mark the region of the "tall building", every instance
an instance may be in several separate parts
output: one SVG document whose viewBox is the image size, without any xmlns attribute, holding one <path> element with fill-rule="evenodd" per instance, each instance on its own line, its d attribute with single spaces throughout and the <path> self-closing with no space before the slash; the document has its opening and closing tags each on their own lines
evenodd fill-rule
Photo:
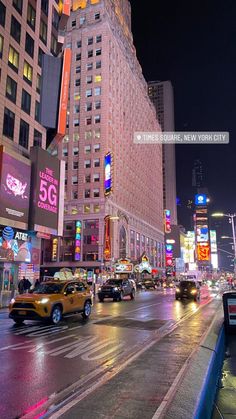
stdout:
<svg viewBox="0 0 236 419">
<path fill-rule="evenodd" d="M 161 127 L 162 131 L 171 132 L 175 131 L 174 120 L 174 103 L 173 88 L 170 81 L 150 81 L 148 84 L 148 94 L 155 106 L 158 120 Z M 171 210 L 171 223 L 177 226 L 177 215 L 176 192 L 176 175 L 175 152 L 175 144 L 168 144 L 163 146 L 163 200 L 164 208 Z"/>
<path fill-rule="evenodd" d="M 202 161 L 199 159 L 195 159 L 192 171 L 192 186 L 197 189 L 199 188 L 203 188 L 205 186 L 204 183 L 205 183 L 203 166 Z"/>
<path fill-rule="evenodd" d="M 129 0 L 86 0 L 72 2 L 72 11 L 67 27 L 64 46 L 72 50 L 71 78 L 67 116 L 67 133 L 62 143 L 52 151 L 66 160 L 66 182 L 65 221 L 63 237 L 58 245 L 57 260 L 53 263 L 51 258 L 52 248 L 44 248 L 44 269 L 66 266 L 73 268 L 78 267 L 98 270 L 120 258 L 128 257 L 135 261 L 146 251 L 153 266 L 163 266 L 164 262 L 162 167 L 162 147 L 158 145 L 135 145 L 133 141 L 134 131 L 160 131 L 154 107 L 147 94 L 147 85 L 143 77 L 141 68 L 137 60 L 131 32 L 131 13 Z"/>
<path fill-rule="evenodd" d="M 46 140 L 46 130 L 39 122 L 39 114 L 41 79 L 42 56 L 46 53 L 56 55 L 58 51 L 58 45 L 57 41 L 59 17 L 58 8 L 58 1 L 54 0 L 0 0 L 0 147 L 0 174 L 1 180 L 0 189 L 0 306 L 4 305 L 17 287 L 18 280 L 24 275 L 32 281 L 39 276 L 40 256 L 41 241 L 34 232 L 28 230 L 28 211 L 26 201 L 29 206 L 31 162 L 29 158 L 31 145 L 45 148 Z M 3 193 L 7 194 L 7 200 L 3 201 Z M 19 196 L 19 205 L 15 202 Z M 4 176 L 8 179 L 5 185 Z"/>
</svg>

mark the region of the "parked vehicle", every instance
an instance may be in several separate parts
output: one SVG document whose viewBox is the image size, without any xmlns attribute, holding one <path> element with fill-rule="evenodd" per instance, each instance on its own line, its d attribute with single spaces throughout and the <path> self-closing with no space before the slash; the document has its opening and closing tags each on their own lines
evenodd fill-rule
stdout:
<svg viewBox="0 0 236 419">
<path fill-rule="evenodd" d="M 199 301 L 200 299 L 200 288 L 197 282 L 193 280 L 182 280 L 176 288 L 176 292 L 175 297 L 176 295 L 176 300 L 186 298 L 190 299 L 194 299 L 194 301 Z"/>
<path fill-rule="evenodd" d="M 125 296 L 130 296 L 130 300 L 135 298 L 135 289 L 133 283 L 128 279 L 123 280 L 121 279 L 110 279 L 106 281 L 106 282 L 103 286 L 99 287 L 98 292 L 98 298 L 100 302 L 103 302 L 105 298 L 112 298 L 114 302 L 115 301 L 122 301 Z"/>
<path fill-rule="evenodd" d="M 83 318 L 86 319 L 90 316 L 92 303 L 92 294 L 87 284 L 81 281 L 76 281 L 66 280 L 68 281 L 52 280 L 54 281 L 44 282 L 38 285 L 36 289 L 27 294 L 22 294 L 11 300 L 9 307 L 9 317 L 13 319 L 17 324 L 21 324 L 26 320 L 50 320 L 53 324 L 57 324 L 61 321 L 63 314 L 76 313 L 81 313 Z"/>
</svg>

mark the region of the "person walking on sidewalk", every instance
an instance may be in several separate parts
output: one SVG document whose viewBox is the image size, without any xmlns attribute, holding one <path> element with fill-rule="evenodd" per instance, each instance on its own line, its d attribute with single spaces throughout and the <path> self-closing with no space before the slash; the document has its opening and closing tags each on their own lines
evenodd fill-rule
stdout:
<svg viewBox="0 0 236 419">
<path fill-rule="evenodd" d="M 18 288 L 19 294 L 23 294 L 24 292 L 24 279 L 21 279 L 18 284 Z"/>
<path fill-rule="evenodd" d="M 30 291 L 31 285 L 32 285 L 30 281 L 24 277 L 23 276 L 24 286 L 24 292 L 27 293 L 28 293 L 29 289 Z"/>
</svg>

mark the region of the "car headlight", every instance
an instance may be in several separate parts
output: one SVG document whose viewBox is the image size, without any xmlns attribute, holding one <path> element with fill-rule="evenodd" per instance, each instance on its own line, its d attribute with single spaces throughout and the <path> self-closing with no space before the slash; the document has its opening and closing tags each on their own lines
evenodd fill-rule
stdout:
<svg viewBox="0 0 236 419">
<path fill-rule="evenodd" d="M 114 291 L 118 291 L 119 290 L 118 287 L 114 287 Z"/>
<path fill-rule="evenodd" d="M 191 294 L 196 294 L 197 292 L 197 290 L 191 290 Z"/>
<path fill-rule="evenodd" d="M 98 291 L 101 291 L 103 289 L 100 287 L 99 286 Z"/>
<path fill-rule="evenodd" d="M 40 304 L 45 304 L 49 302 L 49 298 L 44 298 L 41 300 L 37 302 Z"/>
<path fill-rule="evenodd" d="M 180 288 L 177 287 L 176 289 L 176 293 L 177 291 L 179 293 L 180 292 Z"/>
<path fill-rule="evenodd" d="M 15 303 L 15 299 L 13 297 L 10 302 L 10 304 L 14 304 Z"/>
</svg>

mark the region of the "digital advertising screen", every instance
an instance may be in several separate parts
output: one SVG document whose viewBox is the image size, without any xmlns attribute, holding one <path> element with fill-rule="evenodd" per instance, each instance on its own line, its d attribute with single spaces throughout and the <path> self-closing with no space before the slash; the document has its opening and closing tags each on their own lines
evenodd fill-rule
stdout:
<svg viewBox="0 0 236 419">
<path fill-rule="evenodd" d="M 197 242 L 208 242 L 209 240 L 209 232 L 208 228 L 197 227 Z"/>
<path fill-rule="evenodd" d="M 21 228 L 28 228 L 29 201 L 30 199 L 30 187 L 31 165 L 30 161 L 20 156 L 18 157 L 14 155 L 14 153 L 6 151 L 4 147 L 0 147 L 0 223 L 7 224 Z"/>
<path fill-rule="evenodd" d="M 111 193 L 112 189 L 112 155 L 111 153 L 107 153 L 105 156 L 104 161 L 105 180 L 104 181 L 104 191 L 105 195 L 109 195 Z"/>
<path fill-rule="evenodd" d="M 31 194 L 33 205 L 31 206 L 30 217 L 30 225 L 35 231 L 46 232 L 57 235 L 58 227 L 59 204 L 60 190 L 60 160 L 50 155 L 47 151 L 42 149 L 39 147 L 32 147 L 31 150 L 32 172 L 31 183 Z"/>
<path fill-rule="evenodd" d="M 40 241 L 35 237 L 30 235 L 25 231 L 19 231 L 9 226 L 0 228 L 0 262 L 20 262 L 38 264 L 40 263 Z"/>
<path fill-rule="evenodd" d="M 196 194 L 195 197 L 195 205 L 207 205 L 207 198 L 206 194 Z"/>
</svg>

